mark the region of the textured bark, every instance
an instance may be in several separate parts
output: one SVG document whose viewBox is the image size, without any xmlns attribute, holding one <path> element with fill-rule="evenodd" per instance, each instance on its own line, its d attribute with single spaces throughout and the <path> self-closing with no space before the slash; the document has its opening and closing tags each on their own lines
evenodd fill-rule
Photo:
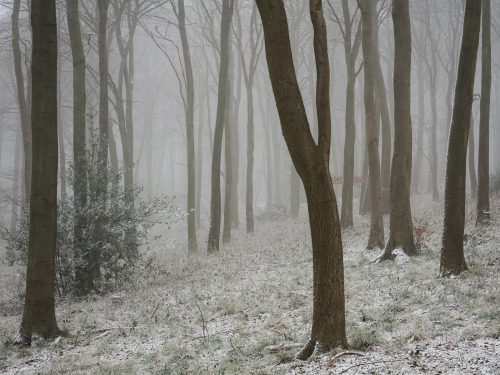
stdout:
<svg viewBox="0 0 500 375">
<path fill-rule="evenodd" d="M 61 200 L 66 200 L 67 193 L 66 174 L 66 156 L 64 144 L 64 137 L 62 119 L 62 97 L 61 84 L 62 62 L 58 55 L 57 84 L 57 110 L 58 134 L 59 156 L 59 167 L 60 189 L 60 194 Z"/>
<path fill-rule="evenodd" d="M 188 223 L 188 252 L 197 252 L 196 223 L 195 212 L 195 194 L 196 190 L 195 171 L 195 156 L 194 133 L 194 87 L 193 74 L 190 50 L 187 34 L 184 0 L 178 0 L 178 14 L 179 30 L 181 39 L 184 63 L 186 82 L 186 98 L 187 102 L 186 113 L 186 130 L 187 152 L 187 211 L 188 215 L 187 219 Z"/>
<path fill-rule="evenodd" d="M 33 175 L 30 204 L 30 223 L 25 302 L 20 332 L 16 342 L 30 345 L 32 336 L 39 335 L 48 338 L 57 336 L 61 333 L 56 323 L 54 290 L 55 282 L 55 266 L 57 215 L 58 144 L 57 139 L 57 33 L 55 0 L 32 0 L 31 21 L 33 36 L 32 68 L 33 82 L 32 115 L 33 155 Z"/>
<path fill-rule="evenodd" d="M 489 133 L 491 82 L 491 9 L 490 0 L 482 0 L 482 72 L 481 87 L 480 110 L 479 141 L 478 166 L 478 180 L 477 203 L 477 224 L 489 224 L 490 218 L 489 189 L 489 145 L 490 131 Z"/>
<path fill-rule="evenodd" d="M 465 215 L 466 160 L 470 121 L 472 110 L 473 92 L 481 18 L 481 2 L 473 0 L 467 0 L 465 9 L 464 26 L 455 93 L 454 107 L 448 149 L 445 192 L 445 205 L 440 268 L 439 275 L 443 277 L 454 274 L 458 274 L 467 268 L 463 248 L 463 242 Z"/>
<path fill-rule="evenodd" d="M 221 32 L 220 59 L 220 63 L 218 87 L 218 100 L 214 136 L 212 161 L 211 176 L 211 212 L 207 249 L 209 253 L 215 252 L 219 249 L 221 217 L 221 199 L 220 178 L 222 141 L 224 126 L 224 118 L 226 103 L 226 92 L 228 76 L 229 45 L 229 41 L 231 29 L 231 24 L 234 2 L 233 0 L 223 0 L 222 7 Z"/>
<path fill-rule="evenodd" d="M 26 200 L 30 199 L 31 192 L 32 164 L 32 132 L 31 127 L 30 110 L 27 101 L 31 100 L 29 86 L 27 96 L 25 93 L 25 85 L 22 67 L 22 57 L 20 47 L 19 22 L 19 17 L 21 0 L 14 0 L 12 14 L 12 41 L 14 68 L 16 80 L 17 94 L 20 115 L 22 135 L 23 137 L 24 163 L 24 195 Z M 30 72 L 26 73 L 29 77 Z"/>
<path fill-rule="evenodd" d="M 313 313 L 311 338 L 302 351 L 298 354 L 298 358 L 304 359 L 310 356 L 316 348 L 318 352 L 330 350 L 337 345 L 347 345 L 345 329 L 345 313 L 343 257 L 340 225 L 334 190 L 329 169 L 329 159 L 331 136 L 331 125 L 329 95 L 329 70 L 326 27 L 323 16 L 321 0 L 310 0 L 310 14 L 314 29 L 314 48 L 317 76 L 316 103 L 318 118 L 318 145 L 313 139 L 295 72 L 292 56 L 286 14 L 282 0 L 257 0 L 264 29 L 266 56 L 273 90 L 282 126 L 282 131 L 295 167 L 304 184 L 307 199 L 313 250 Z"/>
<path fill-rule="evenodd" d="M 366 123 L 366 142 L 368 154 L 370 192 L 370 234 L 368 242 L 367 249 L 379 248 L 384 249 L 384 230 L 382 216 L 382 210 L 380 164 L 378 147 L 379 145 L 379 134 L 377 125 L 374 92 L 375 94 L 375 78 L 372 51 L 373 53 L 372 40 L 372 11 L 371 0 L 359 0 L 361 10 L 362 24 L 362 44 L 364 67 L 364 96 Z"/>
<path fill-rule="evenodd" d="M 75 270 L 75 286 L 79 293 L 84 294 L 90 293 L 88 282 L 88 278 L 90 262 L 89 256 L 86 244 L 85 230 L 87 225 L 87 217 L 82 213 L 87 204 L 87 164 L 85 152 L 86 144 L 86 89 L 85 85 L 86 77 L 86 68 L 85 55 L 83 47 L 79 17 L 79 1 L 70 0 L 66 0 L 67 12 L 67 20 L 70 37 L 73 65 L 73 147 L 74 169 L 74 182 L 73 186 L 74 192 L 75 226 L 74 224 L 74 247 L 75 259 L 77 259 Z"/>
<path fill-rule="evenodd" d="M 409 8 L 409 0 L 394 0 L 393 4 L 392 13 L 394 28 L 395 50 L 394 61 L 394 76 L 393 80 L 394 88 L 394 151 L 392 162 L 390 193 L 390 230 L 389 239 L 381 259 L 391 259 L 393 250 L 399 248 L 409 255 L 414 255 L 416 251 L 413 234 L 410 195 L 412 159 L 412 134 L 411 111 L 411 92 L 410 88 L 411 80 L 411 32 Z"/>
</svg>

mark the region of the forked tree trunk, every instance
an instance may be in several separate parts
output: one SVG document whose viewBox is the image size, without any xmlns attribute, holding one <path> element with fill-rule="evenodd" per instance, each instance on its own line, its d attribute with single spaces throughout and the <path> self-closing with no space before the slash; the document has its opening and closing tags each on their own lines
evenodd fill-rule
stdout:
<svg viewBox="0 0 500 375">
<path fill-rule="evenodd" d="M 334 190 L 329 169 L 329 159 L 331 136 L 331 124 L 329 94 L 329 70 L 326 27 L 323 15 L 321 0 L 310 0 L 310 13 L 314 31 L 314 47 L 317 76 L 316 103 L 319 129 L 318 136 L 318 145 L 313 139 L 295 72 L 292 56 L 285 8 L 282 0 L 256 0 L 261 16 L 264 32 L 267 62 L 284 137 L 294 164 L 304 184 L 307 199 L 313 250 L 313 312 L 311 338 L 302 351 L 298 354 L 298 358 L 307 359 L 315 349 L 319 352 L 331 350 L 334 346 L 346 346 L 343 256 L 340 226 Z"/>
<path fill-rule="evenodd" d="M 449 141 L 446 173 L 445 196 L 445 205 L 440 268 L 439 275 L 443 277 L 458 274 L 467 268 L 463 248 L 463 241 L 465 217 L 465 190 L 467 145 L 472 108 L 474 79 L 475 75 L 481 16 L 481 1 L 467 0 L 465 10 L 463 36 L 459 62 L 451 129 Z"/>
<path fill-rule="evenodd" d="M 34 334 L 46 338 L 55 337 L 61 333 L 57 325 L 55 313 L 55 267 L 57 216 L 58 145 L 57 140 L 57 29 L 55 0 L 32 0 L 31 21 L 33 36 L 32 68 L 33 82 L 32 117 L 33 151 L 33 182 L 31 187 L 30 212 L 30 223 L 25 302 L 20 331 L 16 343 L 29 345 Z"/>
<path fill-rule="evenodd" d="M 188 237 L 188 252 L 197 252 L 196 222 L 195 211 L 195 195 L 196 191 L 195 172 L 195 156 L 194 133 L 194 87 L 193 74 L 189 42 L 187 36 L 184 0 L 179 0 L 178 5 L 178 14 L 179 30 L 181 39 L 184 63 L 186 82 L 187 103 L 186 114 L 186 130 L 187 152 L 187 205 Z"/>
<path fill-rule="evenodd" d="M 211 214 L 207 248 L 208 253 L 212 253 L 219 250 L 221 217 L 221 199 L 220 178 L 222 141 L 224 126 L 224 119 L 226 103 L 226 92 L 228 76 L 229 50 L 229 42 L 231 30 L 231 24 L 234 2 L 234 0 L 223 0 L 222 7 L 221 30 L 220 64 L 218 88 L 218 99 L 214 137 L 211 176 Z"/>
<path fill-rule="evenodd" d="M 86 236 L 87 218 L 84 212 L 87 202 L 87 170 L 86 147 L 86 92 L 85 81 L 86 75 L 85 55 L 83 47 L 79 17 L 79 1 L 70 0 L 66 0 L 67 12 L 67 19 L 71 45 L 73 64 L 73 146 L 74 168 L 74 180 L 73 184 L 74 196 L 75 221 L 74 230 L 74 249 L 75 257 L 78 261 L 75 264 L 75 287 L 78 293 L 85 295 L 89 293 L 88 277 L 90 260 L 87 246 L 86 245 Z"/>
<path fill-rule="evenodd" d="M 366 142 L 368 154 L 370 194 L 370 234 L 368 242 L 367 249 L 379 248 L 384 249 L 384 230 L 382 216 L 382 212 L 380 164 L 378 147 L 379 143 L 379 134 L 377 124 L 374 92 L 375 94 L 375 81 L 372 51 L 372 11 L 371 0 L 359 0 L 361 10 L 362 26 L 362 44 L 364 67 L 364 97 L 366 121 Z"/>
<path fill-rule="evenodd" d="M 28 87 L 28 98 L 25 93 L 24 82 L 24 77 L 22 69 L 22 58 L 20 46 L 19 23 L 19 17 L 21 0 L 14 0 L 12 14 L 12 43 L 14 68 L 16 80 L 17 94 L 20 116 L 23 141 L 24 159 L 24 195 L 27 202 L 30 198 L 30 192 L 32 173 L 32 135 L 30 114 L 30 110 L 27 101 L 31 100 L 31 96 Z M 27 71 L 27 76 L 31 73 Z"/>
<path fill-rule="evenodd" d="M 479 145 L 478 162 L 477 224 L 489 224 L 490 218 L 489 189 L 489 142 L 490 134 L 489 130 L 490 110 L 491 78 L 491 9 L 490 0 L 482 0 L 482 73 L 481 88 L 480 111 Z"/>
<path fill-rule="evenodd" d="M 409 8 L 409 0 L 394 0 L 392 11 L 395 44 L 394 67 L 394 151 L 391 172 L 390 199 L 390 235 L 384 253 L 380 259 L 392 259 L 392 250 L 399 248 L 409 255 L 414 255 L 416 252 L 413 234 L 410 195 L 412 159 L 412 134 L 411 111 L 411 92 L 410 88 L 411 80 L 411 32 Z"/>
</svg>

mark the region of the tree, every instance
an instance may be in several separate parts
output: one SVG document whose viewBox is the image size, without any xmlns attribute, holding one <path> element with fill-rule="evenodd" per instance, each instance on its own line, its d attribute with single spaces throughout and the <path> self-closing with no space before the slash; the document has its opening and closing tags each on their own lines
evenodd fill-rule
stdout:
<svg viewBox="0 0 500 375">
<path fill-rule="evenodd" d="M 221 23 L 220 62 L 218 88 L 218 99 L 214 137 L 211 176 L 211 215 L 207 249 L 209 253 L 215 252 L 219 249 L 221 216 L 221 202 L 220 179 L 222 140 L 224 125 L 225 109 L 227 102 L 227 97 L 226 93 L 227 89 L 229 58 L 229 44 L 234 0 L 223 0 L 222 6 Z"/>
<path fill-rule="evenodd" d="M 300 359 L 307 359 L 315 349 L 319 352 L 327 351 L 338 345 L 346 345 L 343 255 L 340 225 L 335 195 L 329 168 L 331 133 L 331 124 L 329 94 L 330 74 L 328 58 L 326 26 L 323 15 L 321 0 L 310 0 L 310 14 L 314 30 L 314 50 L 317 76 L 316 103 L 318 122 L 318 143 L 315 142 L 311 132 L 294 67 L 285 8 L 282 0 L 257 0 L 257 5 L 263 22 L 266 57 L 273 90 L 285 140 L 292 159 L 298 173 L 303 182 L 307 199 L 313 250 L 313 316 L 310 340 L 298 355 Z"/>
<path fill-rule="evenodd" d="M 27 93 L 25 95 L 24 78 L 22 67 L 22 58 L 20 46 L 19 17 L 21 0 L 14 0 L 12 14 L 12 43 L 14 66 L 17 90 L 17 94 L 20 116 L 23 141 L 24 159 L 24 173 L 25 199 L 29 201 L 31 193 L 30 193 L 32 173 L 32 141 L 30 111 L 31 91 L 30 78 L 31 72 L 27 71 L 28 81 Z"/>
<path fill-rule="evenodd" d="M 185 13 L 184 0 L 178 0 L 178 13 L 176 13 L 178 19 L 184 62 L 186 81 L 187 104 L 186 109 L 186 129 L 187 151 L 187 173 L 188 177 L 187 198 L 188 228 L 188 251 L 193 252 L 197 251 L 196 226 L 194 209 L 195 211 L 195 156 L 194 133 L 194 89 L 193 72 L 189 45 L 186 28 L 186 17 Z"/>
<path fill-rule="evenodd" d="M 80 293 L 85 294 L 89 293 L 88 277 L 90 261 L 85 242 L 85 229 L 87 225 L 87 219 L 83 212 L 87 204 L 87 170 L 85 150 L 86 150 L 86 90 L 85 86 L 86 78 L 86 66 L 85 55 L 83 47 L 79 17 L 79 0 L 66 0 L 68 28 L 69 30 L 73 62 L 73 145 L 74 167 L 74 196 L 75 214 L 74 237 L 74 249 L 77 259 L 79 259 L 78 266 L 75 271 L 76 288 Z"/>
<path fill-rule="evenodd" d="M 344 149 L 344 158 L 342 194 L 341 221 L 342 228 L 348 228 L 353 226 L 353 193 L 354 171 L 355 131 L 355 85 L 357 74 L 355 69 L 355 65 L 361 42 L 361 23 L 359 22 L 353 40 L 353 29 L 355 17 L 351 17 L 347 0 L 342 0 L 343 18 L 343 28 L 341 19 L 337 15 L 334 8 L 329 0 L 328 4 L 336 22 L 339 26 L 343 37 L 346 67 L 347 71 L 346 102 L 345 127 L 346 131 Z"/>
<path fill-rule="evenodd" d="M 466 3 L 462 41 L 455 92 L 454 106 L 449 140 L 446 173 L 444 222 L 443 229 L 440 267 L 439 276 L 444 277 L 458 274 L 467 269 L 463 248 L 463 241 L 465 218 L 465 191 L 467 146 L 472 109 L 474 80 L 481 19 L 481 2 L 473 0 L 467 0 Z"/>
<path fill-rule="evenodd" d="M 384 248 L 384 230 L 382 216 L 380 162 L 378 149 L 379 141 L 378 130 L 376 118 L 375 100 L 374 96 L 375 92 L 375 78 L 373 61 L 372 34 L 372 7 L 371 0 L 357 0 L 361 9 L 362 29 L 362 44 L 364 72 L 364 98 L 366 122 L 366 143 L 368 155 L 369 173 L 370 209 L 371 220 L 370 221 L 370 234 L 368 242 L 367 249 L 380 248 Z"/>
<path fill-rule="evenodd" d="M 393 249 L 400 248 L 408 255 L 414 255 L 416 251 L 413 235 L 410 195 L 411 181 L 412 153 L 411 93 L 410 87 L 411 79 L 411 32 L 409 8 L 409 0 L 394 0 L 393 4 L 392 13 L 394 28 L 395 50 L 394 63 L 394 150 L 391 169 L 390 198 L 390 230 L 389 239 L 381 259 L 391 259 Z"/>
<path fill-rule="evenodd" d="M 477 224 L 485 224 L 489 223 L 490 217 L 489 192 L 489 129 L 490 107 L 491 77 L 491 11 L 490 0 L 482 0 L 482 74 L 481 87 L 480 110 L 479 146 L 478 163 L 478 180 L 477 203 Z"/>
<path fill-rule="evenodd" d="M 32 69 L 33 88 L 32 109 L 33 161 L 30 206 L 30 222 L 25 301 L 20 331 L 16 343 L 30 345 L 33 338 L 39 335 L 45 338 L 55 337 L 61 333 L 56 323 L 54 290 L 55 282 L 55 264 L 57 217 L 57 190 L 58 150 L 57 127 L 57 43 L 56 0 L 32 0 L 31 21 L 33 36 Z"/>
</svg>

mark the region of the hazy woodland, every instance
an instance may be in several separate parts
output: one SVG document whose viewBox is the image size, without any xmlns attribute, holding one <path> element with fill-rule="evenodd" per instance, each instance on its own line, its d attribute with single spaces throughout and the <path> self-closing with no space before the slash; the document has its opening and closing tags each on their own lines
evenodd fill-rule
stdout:
<svg viewBox="0 0 500 375">
<path fill-rule="evenodd" d="M 500 91 L 500 2 L 492 0 L 0 0 L 0 374 L 500 374 Z"/>
</svg>

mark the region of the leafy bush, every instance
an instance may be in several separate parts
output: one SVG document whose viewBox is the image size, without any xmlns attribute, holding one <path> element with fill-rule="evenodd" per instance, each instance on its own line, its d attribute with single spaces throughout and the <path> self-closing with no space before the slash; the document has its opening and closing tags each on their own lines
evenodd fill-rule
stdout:
<svg viewBox="0 0 500 375">
<path fill-rule="evenodd" d="M 256 215 L 258 220 L 267 221 L 276 221 L 289 216 L 289 210 L 288 206 L 282 203 L 273 203 L 269 205 L 262 209 Z"/>
<path fill-rule="evenodd" d="M 114 289 L 130 279 L 136 267 L 140 264 L 141 254 L 138 248 L 147 244 L 147 232 L 156 224 L 165 224 L 169 226 L 177 221 L 184 214 L 181 210 L 173 206 L 172 202 L 167 196 L 153 197 L 141 200 L 140 195 L 143 189 L 136 185 L 127 191 L 122 184 L 123 170 L 113 171 L 109 165 L 106 171 L 99 170 L 97 160 L 97 137 L 92 130 L 87 154 L 87 180 L 88 200 L 81 214 L 86 218 L 86 225 L 83 231 L 84 237 L 83 254 L 77 254 L 74 244 L 74 230 L 76 215 L 73 196 L 68 196 L 63 200 L 58 200 L 58 212 L 56 258 L 56 286 L 59 294 L 82 293 L 78 288 L 76 270 L 84 268 L 84 255 L 97 254 L 97 271 L 92 278 L 92 286 L 95 291 L 104 292 Z M 29 238 L 29 207 L 25 207 L 18 222 L 16 232 L 12 233 L 5 227 L 0 229 L 0 237 L 6 241 L 9 264 L 26 264 Z M 70 165 L 67 176 L 68 186 L 74 188 L 74 166 Z M 135 200 L 135 208 L 129 205 L 131 194 Z M 107 180 L 103 173 L 107 172 Z M 104 191 L 104 195 L 97 192 Z"/>
</svg>

